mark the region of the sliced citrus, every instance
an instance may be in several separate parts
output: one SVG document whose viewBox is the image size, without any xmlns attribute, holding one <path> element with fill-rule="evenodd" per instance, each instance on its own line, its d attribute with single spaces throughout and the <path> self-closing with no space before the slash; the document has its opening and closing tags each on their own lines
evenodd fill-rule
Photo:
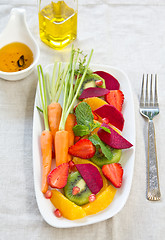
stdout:
<svg viewBox="0 0 165 240">
<path fill-rule="evenodd" d="M 108 186 L 108 182 L 106 178 L 104 176 L 101 169 L 96 165 L 92 162 L 86 159 L 83 159 L 75 157 L 74 156 L 73 161 L 75 164 L 87 164 L 88 163 L 93 165 L 98 169 L 103 180 L 103 186 L 99 193 L 103 192 Z"/>
<path fill-rule="evenodd" d="M 74 220 L 82 218 L 86 216 L 86 214 L 82 207 L 79 206 L 72 202 L 63 195 L 62 193 L 55 189 L 56 190 L 51 190 L 52 194 L 51 200 L 52 204 L 56 207 L 55 208 L 59 209 L 63 216 L 64 217 L 71 220 Z"/>
<path fill-rule="evenodd" d="M 91 97 L 93 98 L 87 98 L 82 101 L 85 102 L 91 107 L 92 111 L 93 111 L 102 106 L 109 103 L 107 103 L 107 102 L 100 98 L 96 97 Z"/>
<path fill-rule="evenodd" d="M 95 214 L 103 210 L 109 206 L 109 205 L 112 201 L 115 195 L 116 191 L 116 189 L 111 185 L 109 185 L 105 190 L 96 195 L 96 200 L 92 202 L 87 204 L 82 207 L 84 211 L 85 211 L 87 215 Z"/>
</svg>

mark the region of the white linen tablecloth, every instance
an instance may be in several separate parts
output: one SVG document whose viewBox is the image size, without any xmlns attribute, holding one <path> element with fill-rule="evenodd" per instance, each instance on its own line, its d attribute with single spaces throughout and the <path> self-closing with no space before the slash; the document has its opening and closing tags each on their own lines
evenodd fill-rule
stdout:
<svg viewBox="0 0 165 240">
<path fill-rule="evenodd" d="M 69 239 L 76 240 L 80 238 L 95 240 L 105 240 L 109 239 L 114 240 L 147 240 L 164 239 L 165 233 L 165 192 L 164 181 L 165 183 L 164 144 L 165 128 L 164 128 L 165 108 L 165 4 L 163 0 L 101 0 L 79 0 L 78 29 L 78 39 L 74 42 L 75 46 L 87 52 L 94 47 L 94 54 L 91 63 L 111 65 L 121 69 L 126 72 L 131 82 L 134 99 L 136 124 L 136 151 L 134 173 L 131 191 L 128 199 L 124 207 L 117 215 L 110 219 L 99 223 L 88 226 L 70 229 L 57 229 L 50 226 L 43 220 L 39 212 L 36 202 L 33 181 L 32 154 L 32 126 L 34 101 L 37 81 L 37 73 L 35 69 L 31 75 L 25 79 L 20 81 L 14 82 L 7 81 L 0 79 L 0 240 L 22 240 L 53 239 L 64 240 Z M 147 146 L 147 122 L 143 119 L 139 113 L 139 97 L 142 75 L 144 73 L 157 73 L 159 82 L 158 85 L 159 91 L 160 113 L 154 120 L 155 123 L 160 182 L 162 197 L 160 202 L 150 202 L 146 200 L 146 168 Z M 60 51 L 56 51 L 43 44 L 40 40 L 38 30 L 37 5 L 35 0 L 2 0 L 0 3 L 0 33 L 8 21 L 10 12 L 13 7 L 20 7 L 26 9 L 26 18 L 28 25 L 40 48 L 41 54 L 39 62 L 44 66 L 57 60 L 63 61 L 67 61 L 69 57 L 70 46 Z"/>
</svg>

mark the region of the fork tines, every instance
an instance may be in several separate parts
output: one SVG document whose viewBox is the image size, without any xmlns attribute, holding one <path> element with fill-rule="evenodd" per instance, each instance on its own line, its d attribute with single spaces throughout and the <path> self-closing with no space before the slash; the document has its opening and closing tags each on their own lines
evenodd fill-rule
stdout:
<svg viewBox="0 0 165 240">
<path fill-rule="evenodd" d="M 149 82 L 149 74 L 146 75 L 146 84 L 145 81 L 145 74 L 143 74 L 142 83 L 141 91 L 140 102 L 140 106 L 146 106 L 144 107 L 151 106 L 158 107 L 158 102 L 157 85 L 157 74 L 151 74 L 150 77 L 150 85 Z M 155 89 L 154 91 L 154 95 L 153 93 L 153 89 Z M 154 80 L 152 79 L 155 79 L 155 82 Z M 154 81 L 154 83 L 152 82 Z M 144 86 L 145 83 L 145 87 Z M 145 88 L 145 90 L 143 89 Z"/>
</svg>

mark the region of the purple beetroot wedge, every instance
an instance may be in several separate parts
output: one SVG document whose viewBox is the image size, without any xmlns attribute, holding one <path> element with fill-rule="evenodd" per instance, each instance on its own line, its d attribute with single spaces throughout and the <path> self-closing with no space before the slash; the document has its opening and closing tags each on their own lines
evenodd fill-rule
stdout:
<svg viewBox="0 0 165 240">
<path fill-rule="evenodd" d="M 89 87 L 91 88 L 84 89 L 82 93 L 79 98 L 80 99 L 82 99 L 94 97 L 100 97 L 105 95 L 109 93 L 110 91 L 108 89 L 95 87 Z"/>
<path fill-rule="evenodd" d="M 93 112 L 98 115 L 102 118 L 107 118 L 111 124 L 117 128 L 122 131 L 123 130 L 124 122 L 123 114 L 119 111 L 112 105 L 107 104 L 106 106 L 106 104 L 98 108 Z"/>
<path fill-rule="evenodd" d="M 98 131 L 98 135 L 101 140 L 108 145 L 113 148 L 118 149 L 126 149 L 132 147 L 133 145 L 123 137 L 119 134 L 112 128 L 108 125 L 104 123 L 101 125 L 109 129 L 110 129 L 111 133 L 109 133 L 100 128 Z"/>
<path fill-rule="evenodd" d="M 117 79 L 115 78 L 110 74 L 106 72 L 102 71 L 95 71 L 97 72 L 93 72 L 98 75 L 105 80 L 105 84 L 107 89 L 112 90 L 119 90 L 120 86 L 120 85 Z"/>
<path fill-rule="evenodd" d="M 79 172 L 86 183 L 88 187 L 93 194 L 97 194 L 101 189 L 103 186 L 103 181 L 99 171 L 98 170 L 94 165 L 90 164 L 76 164 L 76 167 Z"/>
</svg>

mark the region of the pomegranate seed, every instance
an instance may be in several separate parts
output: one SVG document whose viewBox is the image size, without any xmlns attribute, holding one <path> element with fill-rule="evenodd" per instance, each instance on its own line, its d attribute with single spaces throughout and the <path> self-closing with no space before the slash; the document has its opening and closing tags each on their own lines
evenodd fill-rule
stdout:
<svg viewBox="0 0 165 240">
<path fill-rule="evenodd" d="M 73 195 L 77 195 L 80 191 L 80 188 L 76 186 L 74 187 L 73 188 L 72 193 Z"/>
<path fill-rule="evenodd" d="M 46 199 L 50 199 L 52 197 L 52 193 L 51 190 L 47 190 L 46 194 L 45 192 L 45 197 Z"/>
<path fill-rule="evenodd" d="M 76 171 L 76 167 L 73 161 L 72 160 L 68 162 L 70 171 Z"/>
<path fill-rule="evenodd" d="M 109 124 L 109 119 L 107 118 L 103 118 L 102 121 L 103 122 L 107 124 Z"/>
<path fill-rule="evenodd" d="M 56 209 L 54 212 L 55 216 L 58 218 L 62 217 L 62 214 L 59 209 Z"/>
<path fill-rule="evenodd" d="M 89 199 L 89 202 L 92 202 L 96 200 L 96 195 L 95 194 L 91 194 L 88 199 Z"/>
<path fill-rule="evenodd" d="M 102 86 L 103 85 L 103 81 L 101 80 L 96 80 L 95 82 L 96 86 Z"/>
</svg>

